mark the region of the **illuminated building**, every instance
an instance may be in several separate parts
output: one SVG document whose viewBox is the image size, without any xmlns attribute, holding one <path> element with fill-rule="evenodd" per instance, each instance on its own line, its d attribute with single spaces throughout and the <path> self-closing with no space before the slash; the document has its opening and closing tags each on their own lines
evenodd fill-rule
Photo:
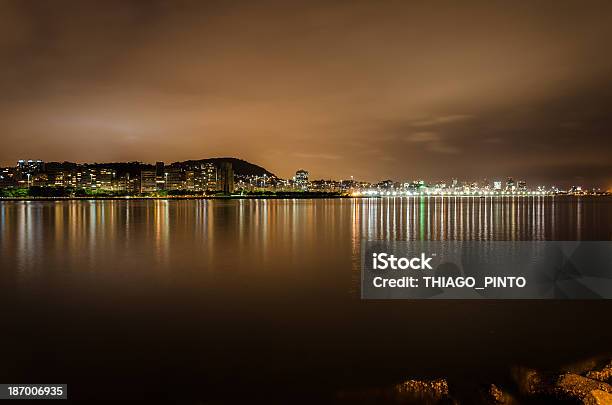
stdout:
<svg viewBox="0 0 612 405">
<path fill-rule="evenodd" d="M 70 176 L 69 175 L 70 173 L 60 169 L 56 168 L 47 168 L 46 175 L 47 173 L 47 179 L 46 186 L 57 187 L 65 186 L 69 186 L 69 180 Z"/>
<path fill-rule="evenodd" d="M 191 191 L 201 191 L 201 173 L 196 170 L 186 170 L 185 173 L 185 189 Z"/>
<path fill-rule="evenodd" d="M 182 190 L 186 188 L 185 174 L 180 168 L 176 168 L 168 167 L 165 173 L 165 190 Z"/>
<path fill-rule="evenodd" d="M 218 186 L 217 181 L 217 170 L 214 164 L 201 162 L 194 162 L 188 165 L 182 166 L 180 167 L 185 170 L 184 173 L 185 189 L 198 192 L 211 191 L 216 191 Z"/>
<path fill-rule="evenodd" d="M 140 176 L 133 176 L 128 173 L 126 173 L 114 179 L 113 184 L 113 190 L 122 192 L 135 193 L 140 192 Z"/>
<path fill-rule="evenodd" d="M 202 168 L 203 172 L 203 175 L 205 183 L 205 190 L 216 190 L 218 182 L 217 168 L 214 164 L 210 163 L 205 163 Z"/>
<path fill-rule="evenodd" d="M 297 188 L 303 191 L 307 191 L 309 186 L 309 172 L 303 169 L 299 169 L 301 170 L 296 171 L 295 179 L 295 183 Z"/>
<path fill-rule="evenodd" d="M 116 174 L 115 170 L 111 169 L 101 168 L 103 169 L 91 169 L 95 174 L 95 188 L 99 190 L 113 190 L 113 184 Z"/>
<path fill-rule="evenodd" d="M 200 192 L 216 190 L 217 188 L 217 171 L 214 165 L 210 163 L 203 163 L 205 164 L 198 165 L 192 170 L 187 170 L 184 172 L 185 190 Z"/>
<path fill-rule="evenodd" d="M 330 180 L 315 180 L 310 182 L 310 191 L 327 192 L 337 192 L 342 190 L 342 183 L 338 181 Z"/>
<path fill-rule="evenodd" d="M 157 175 L 156 171 L 148 170 L 143 170 L 140 174 L 140 193 L 149 193 L 157 191 Z"/>
<path fill-rule="evenodd" d="M 81 170 L 78 170 L 76 174 L 76 181 L 77 187 L 82 188 L 96 188 L 97 173 L 95 169 L 87 168 L 81 168 Z"/>
<path fill-rule="evenodd" d="M 28 174 L 29 178 L 29 182 L 28 186 L 33 186 L 42 187 L 47 185 L 48 181 L 48 175 L 45 173 L 38 173 L 32 175 Z"/>
<path fill-rule="evenodd" d="M 8 168 L 4 168 L 0 169 L 0 187 L 11 187 L 17 185 L 15 175 L 15 169 L 6 167 Z"/>
<path fill-rule="evenodd" d="M 131 193 L 139 193 L 141 188 L 141 179 L 139 175 L 135 176 L 129 175 L 128 173 L 127 180 L 127 191 Z"/>
<path fill-rule="evenodd" d="M 18 171 L 24 174 L 33 174 L 44 171 L 45 166 L 43 160 L 18 160 Z"/>
</svg>

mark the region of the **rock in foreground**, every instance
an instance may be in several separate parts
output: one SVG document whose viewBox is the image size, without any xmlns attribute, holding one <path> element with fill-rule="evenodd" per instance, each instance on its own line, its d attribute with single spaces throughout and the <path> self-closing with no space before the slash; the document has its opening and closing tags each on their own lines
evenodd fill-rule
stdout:
<svg viewBox="0 0 612 405">
<path fill-rule="evenodd" d="M 570 399 L 584 401 L 596 391 L 600 391 L 608 394 L 612 393 L 612 386 L 606 383 L 571 373 L 567 373 L 560 376 L 556 382 L 554 390 L 558 397 L 565 399 Z"/>
<path fill-rule="evenodd" d="M 586 375 L 586 377 L 596 380 L 609 383 L 612 383 L 612 361 L 600 370 L 595 370 L 589 371 Z"/>
</svg>

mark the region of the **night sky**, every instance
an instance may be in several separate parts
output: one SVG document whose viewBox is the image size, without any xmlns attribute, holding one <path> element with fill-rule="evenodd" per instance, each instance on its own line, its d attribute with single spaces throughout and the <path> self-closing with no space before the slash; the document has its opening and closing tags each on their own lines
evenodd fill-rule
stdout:
<svg viewBox="0 0 612 405">
<path fill-rule="evenodd" d="M 307 168 L 315 178 L 356 178 L 372 181 L 386 179 L 491 179 L 512 176 L 534 182 L 612 186 L 612 2 L 579 1 L 487 2 L 283 1 L 79 1 L 0 0 L 0 165 L 14 165 L 17 159 L 30 158 L 51 161 L 173 161 L 232 155 L 258 164 L 283 177 L 291 177 L 297 168 Z"/>
</svg>

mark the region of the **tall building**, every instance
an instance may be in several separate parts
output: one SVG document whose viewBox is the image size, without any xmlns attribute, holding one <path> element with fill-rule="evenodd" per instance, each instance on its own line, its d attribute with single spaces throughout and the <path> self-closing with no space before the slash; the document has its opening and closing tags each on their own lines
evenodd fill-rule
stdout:
<svg viewBox="0 0 612 405">
<path fill-rule="evenodd" d="M 508 177 L 506 183 L 506 190 L 512 191 L 515 190 L 516 187 L 514 179 L 512 177 Z"/>
<path fill-rule="evenodd" d="M 215 165 L 211 163 L 195 162 L 190 164 L 182 166 L 184 181 L 185 182 L 184 187 L 186 190 L 200 192 L 218 190 L 219 186 L 217 179 L 217 169 Z"/>
<path fill-rule="evenodd" d="M 224 194 L 228 195 L 234 193 L 234 177 L 232 164 L 229 162 L 222 162 L 220 165 L 218 175 L 219 184 L 219 188 Z"/>
<path fill-rule="evenodd" d="M 81 188 L 86 188 L 91 187 L 91 180 L 89 170 L 82 167 L 77 170 L 75 177 L 76 177 L 76 187 Z"/>
<path fill-rule="evenodd" d="M 103 168 L 96 170 L 96 180 L 95 185 L 96 189 L 103 190 L 113 190 L 113 183 L 116 176 L 116 170 Z"/>
<path fill-rule="evenodd" d="M 144 170 L 140 172 L 140 193 L 148 193 L 157 191 L 157 178 L 156 171 Z"/>
<path fill-rule="evenodd" d="M 140 175 L 128 175 L 127 180 L 127 191 L 131 193 L 139 193 L 141 189 L 141 179 Z"/>
<path fill-rule="evenodd" d="M 97 179 L 98 173 L 97 169 L 84 167 L 79 170 L 77 170 L 76 175 L 76 186 L 79 188 L 97 188 Z"/>
<path fill-rule="evenodd" d="M 296 171 L 295 179 L 296 187 L 303 191 L 307 191 L 308 190 L 309 182 L 309 172 L 303 169 L 299 169 L 301 170 Z"/>
<path fill-rule="evenodd" d="M 218 180 L 218 176 L 217 169 L 215 165 L 211 163 L 205 163 L 202 168 L 205 184 L 205 190 L 212 191 L 217 189 Z"/>
<path fill-rule="evenodd" d="M 197 170 L 186 170 L 185 173 L 185 186 L 186 190 L 193 191 L 201 191 L 201 173 Z"/>
<path fill-rule="evenodd" d="M 160 162 L 156 162 L 155 168 L 156 182 L 156 187 L 159 191 L 160 190 L 166 189 L 166 175 L 164 162 L 158 161 Z"/>
<path fill-rule="evenodd" d="M 168 167 L 165 173 L 165 190 L 182 190 L 186 189 L 185 173 L 180 169 L 178 168 Z"/>
</svg>

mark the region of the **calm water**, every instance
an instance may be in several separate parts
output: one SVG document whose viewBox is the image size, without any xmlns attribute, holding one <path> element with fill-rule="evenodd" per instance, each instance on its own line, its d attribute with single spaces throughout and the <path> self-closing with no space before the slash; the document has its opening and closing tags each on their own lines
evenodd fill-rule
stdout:
<svg viewBox="0 0 612 405">
<path fill-rule="evenodd" d="M 383 386 L 414 377 L 446 377 L 459 385 L 506 379 L 511 365 L 551 368 L 588 356 L 612 351 L 611 301 L 577 302 L 423 301 L 361 302 L 359 296 L 360 241 L 365 238 L 385 239 L 484 240 L 612 240 L 612 198 L 509 198 L 432 198 L 297 200 L 153 200 L 0 202 L 0 280 L 2 288 L 1 382 L 68 382 L 70 397 L 149 397 L 217 399 L 270 398 L 284 400 L 333 398 L 335 391 Z"/>
</svg>

